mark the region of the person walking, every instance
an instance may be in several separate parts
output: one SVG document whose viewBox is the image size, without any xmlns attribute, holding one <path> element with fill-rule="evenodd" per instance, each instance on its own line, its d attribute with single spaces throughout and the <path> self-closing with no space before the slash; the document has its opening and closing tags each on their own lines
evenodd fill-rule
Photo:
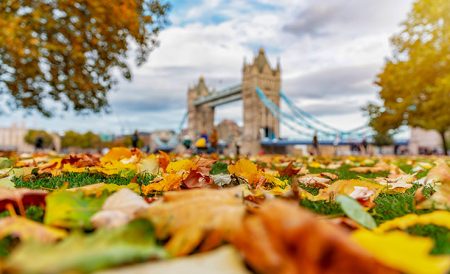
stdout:
<svg viewBox="0 0 450 274">
<path fill-rule="evenodd" d="M 368 143 L 366 139 L 367 138 L 363 138 L 362 142 L 361 143 L 361 153 L 365 155 L 369 154 L 368 153 Z"/>
<path fill-rule="evenodd" d="M 135 131 L 131 138 L 132 142 L 132 146 L 133 148 L 137 148 L 138 147 L 139 139 L 139 135 L 137 130 L 135 130 Z"/>
<path fill-rule="evenodd" d="M 35 147 L 35 151 L 39 151 L 43 150 L 44 146 L 44 140 L 42 136 L 38 136 L 35 140 L 35 144 L 34 142 Z"/>
<path fill-rule="evenodd" d="M 320 155 L 320 152 L 318 139 L 317 132 L 316 132 L 313 137 L 312 143 L 314 152 L 315 155 L 318 156 Z"/>
</svg>

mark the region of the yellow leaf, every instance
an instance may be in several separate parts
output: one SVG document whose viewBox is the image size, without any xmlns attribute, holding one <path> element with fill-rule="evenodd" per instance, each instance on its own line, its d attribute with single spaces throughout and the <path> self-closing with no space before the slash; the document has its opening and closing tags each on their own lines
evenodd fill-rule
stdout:
<svg viewBox="0 0 450 274">
<path fill-rule="evenodd" d="M 126 164 L 119 161 L 114 161 L 102 164 L 102 167 L 97 168 L 98 171 L 103 173 L 107 175 L 111 175 L 120 174 L 127 170 L 132 171 L 136 171 L 138 167 L 134 164 Z"/>
<path fill-rule="evenodd" d="M 315 168 L 321 168 L 322 166 L 323 165 L 319 163 L 314 161 L 315 162 L 311 162 L 309 165 L 310 167 Z"/>
<path fill-rule="evenodd" d="M 115 148 L 111 148 L 111 149 L 106 155 L 102 157 L 101 161 L 103 162 L 103 161 L 107 162 L 108 161 L 118 161 L 122 159 L 132 158 L 132 152 L 128 148 L 122 147 L 113 147 Z"/>
<path fill-rule="evenodd" d="M 192 160 L 187 159 L 184 159 L 173 162 L 170 162 L 168 166 L 167 167 L 166 171 L 170 173 L 176 173 L 182 171 L 188 171 L 194 167 L 195 167 L 195 165 Z"/>
<path fill-rule="evenodd" d="M 31 240 L 37 241 L 45 243 L 51 243 L 63 238 L 66 237 L 67 233 L 65 230 L 55 228 L 48 226 L 43 225 L 43 224 L 26 219 L 27 218 L 16 216 L 18 217 L 5 217 L 0 220 L 0 239 L 11 235 L 20 238 L 22 241 Z"/>
<path fill-rule="evenodd" d="M 402 230 L 415 225 L 423 225 L 432 224 L 438 226 L 445 227 L 450 229 L 450 212 L 446 211 L 434 211 L 434 212 L 422 215 L 410 214 L 388 221 L 380 225 L 380 226 L 374 230 L 378 232 L 383 232 L 395 229 L 402 229 Z"/>
<path fill-rule="evenodd" d="M 240 187 L 230 188 L 223 190 L 202 189 L 167 192 L 164 195 L 162 201 L 138 212 L 135 216 L 150 220 L 154 224 L 156 236 L 161 239 L 165 239 L 169 238 L 166 248 L 172 256 L 180 256 L 190 254 L 200 243 L 210 243 L 199 250 L 207 250 L 215 247 L 221 244 L 224 239 L 228 239 L 236 229 L 240 227 L 243 215 L 245 214 L 246 208 L 242 201 L 241 194 L 244 188 Z M 179 176 L 174 173 L 169 176 Z"/>
<path fill-rule="evenodd" d="M 441 274 L 446 272 L 450 266 L 450 258 L 447 256 L 434 256 L 428 255 L 434 244 L 432 239 L 414 236 L 412 236 L 404 232 L 396 231 L 385 233 L 376 233 L 366 230 L 358 230 L 352 234 L 352 238 L 360 245 L 367 250 L 379 261 L 385 265 L 409 274 Z"/>
<path fill-rule="evenodd" d="M 263 182 L 264 182 L 264 178 L 262 174 L 259 173 L 256 164 L 255 164 L 249 160 L 245 159 L 239 159 L 241 160 L 237 161 L 235 165 L 230 165 L 228 166 L 228 170 L 230 173 L 235 175 L 246 179 L 249 183 L 253 185 L 257 185 Z"/>
<path fill-rule="evenodd" d="M 373 202 L 380 192 L 383 187 L 381 185 L 367 181 L 357 180 L 338 180 L 327 188 L 321 189 L 318 195 L 311 197 L 313 201 L 324 200 L 329 200 L 334 198 L 338 194 L 342 194 L 350 196 L 356 199 L 365 206 L 370 207 L 374 205 Z M 360 196 L 355 194 L 361 189 L 365 190 L 371 196 L 365 197 L 358 197 Z"/>
<path fill-rule="evenodd" d="M 156 191 L 160 192 L 163 191 L 178 190 L 180 186 L 183 178 L 181 174 L 174 174 L 170 173 L 165 175 L 162 180 L 158 182 L 152 183 L 146 186 L 142 186 L 142 192 L 147 195 L 152 192 Z"/>
</svg>

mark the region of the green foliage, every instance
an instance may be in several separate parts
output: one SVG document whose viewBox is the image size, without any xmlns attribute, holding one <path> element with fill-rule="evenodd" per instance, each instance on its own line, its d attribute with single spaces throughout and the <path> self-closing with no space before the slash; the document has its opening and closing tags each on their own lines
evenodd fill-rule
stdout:
<svg viewBox="0 0 450 274">
<path fill-rule="evenodd" d="M 51 146 L 53 143 L 53 138 L 50 133 L 47 132 L 43 130 L 28 130 L 27 134 L 25 135 L 24 140 L 27 144 L 34 145 L 38 137 L 42 138 L 43 142 L 43 146 L 47 148 Z"/>
<path fill-rule="evenodd" d="M 377 226 L 374 220 L 371 215 L 367 213 L 357 201 L 352 198 L 349 197 L 344 195 L 339 195 L 336 197 L 336 201 L 340 204 L 342 209 L 347 216 L 352 219 L 356 222 L 365 227 L 369 229 L 373 229 Z"/>
<path fill-rule="evenodd" d="M 102 142 L 100 136 L 90 131 L 87 132 L 83 134 L 73 131 L 69 130 L 71 131 L 66 131 L 63 136 L 61 142 L 62 147 L 65 148 L 71 148 L 69 147 L 86 149 L 91 148 L 98 148 L 102 146 Z"/>
<path fill-rule="evenodd" d="M 48 102 L 56 102 L 63 106 L 65 110 L 72 109 L 78 112 L 99 112 L 107 107 L 107 94 L 118 81 L 115 72 L 121 73 L 124 78 L 131 79 L 131 72 L 127 61 L 131 48 L 135 49 L 136 62 L 139 65 L 145 62 L 149 54 L 157 44 L 157 36 L 166 22 L 166 16 L 169 5 L 159 0 L 130 0 L 114 1 L 92 0 L 56 1 L 0 0 L 0 86 L 2 90 L 2 96 L 8 95 L 8 105 L 13 109 L 24 108 L 30 111 L 35 110 L 49 117 L 56 106 Z"/>
<path fill-rule="evenodd" d="M 228 174 L 228 165 L 226 163 L 222 162 L 217 162 L 213 164 L 211 168 L 210 174 L 214 175 L 221 174 Z"/>
<path fill-rule="evenodd" d="M 373 137 L 373 141 L 374 145 L 379 146 L 387 146 L 395 144 L 394 143 L 394 141 L 392 135 L 393 134 L 376 132 L 376 133 Z"/>
<path fill-rule="evenodd" d="M 46 209 L 44 223 L 47 225 L 69 228 L 92 228 L 90 220 L 95 213 L 100 210 L 103 203 L 107 196 L 103 195 L 99 197 L 94 197 L 86 196 L 80 191 L 71 191 L 61 190 L 59 191 L 54 191 L 46 197 Z"/>
<path fill-rule="evenodd" d="M 112 229 L 104 229 L 98 230 L 88 236 L 81 233 L 73 233 L 61 242 L 57 244 L 39 244 L 32 242 L 23 243 L 15 249 L 8 259 L 7 264 L 10 268 L 17 270 L 21 273 L 71 273 L 75 271 L 78 273 L 90 273 L 97 270 L 129 263 L 133 263 L 145 261 L 151 258 L 164 258 L 168 256 L 162 247 L 157 246 L 155 239 L 153 226 L 147 220 L 137 220 L 127 225 Z M 39 260 L 29 261 L 37 254 L 39 254 Z"/>
<path fill-rule="evenodd" d="M 450 58 L 450 25 L 445 22 L 450 22 L 450 2 L 446 0 L 417 0 L 402 27 L 401 32 L 393 36 L 394 56 L 386 62 L 382 72 L 378 75 L 376 83 L 380 88 L 380 97 L 383 102 L 382 106 L 371 104 L 366 109 L 371 119 L 371 126 L 380 133 L 385 133 L 390 129 L 394 129 L 402 125 L 435 130 L 441 134 L 445 152 L 446 150 L 445 134 L 450 128 L 450 115 L 448 115 L 448 107 L 450 103 Z"/>
</svg>

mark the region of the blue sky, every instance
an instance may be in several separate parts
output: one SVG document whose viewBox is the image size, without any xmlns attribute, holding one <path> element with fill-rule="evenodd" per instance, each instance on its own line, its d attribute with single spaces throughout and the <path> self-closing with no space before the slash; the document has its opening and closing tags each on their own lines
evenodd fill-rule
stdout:
<svg viewBox="0 0 450 274">
<path fill-rule="evenodd" d="M 350 129 L 367 121 L 359 109 L 369 101 L 377 100 L 377 89 L 372 83 L 390 52 L 389 37 L 399 30 L 399 23 L 404 20 L 411 6 L 412 0 L 393 1 L 388 0 L 188 0 L 173 0 L 170 16 L 171 24 L 160 34 L 160 45 L 150 56 L 148 62 L 140 67 L 133 67 L 133 80 L 129 82 L 122 80 L 109 97 L 112 108 L 112 114 L 81 116 L 60 112 L 51 120 L 36 114 L 25 116 L 19 112 L 2 115 L 0 126 L 7 126 L 24 121 L 28 127 L 45 129 L 59 132 L 70 129 L 82 131 L 92 130 L 97 132 L 128 133 L 136 129 L 148 131 L 167 128 L 176 129 L 186 109 L 186 94 L 188 86 L 194 84 L 201 74 L 211 88 L 218 89 L 240 82 L 243 59 L 250 61 L 261 46 L 265 48 L 270 62 L 274 65 L 279 57 L 282 68 L 283 90 L 302 108 L 312 113 L 322 120 L 342 129 Z M 242 106 L 240 102 L 218 108 L 216 122 L 226 118 L 242 122 Z M 282 128 L 282 135 L 295 137 L 295 133 L 291 132 L 286 128 Z"/>
</svg>

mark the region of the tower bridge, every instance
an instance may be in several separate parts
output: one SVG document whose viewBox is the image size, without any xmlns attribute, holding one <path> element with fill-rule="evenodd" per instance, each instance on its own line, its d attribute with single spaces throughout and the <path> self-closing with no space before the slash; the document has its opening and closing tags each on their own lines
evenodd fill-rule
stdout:
<svg viewBox="0 0 450 274">
<path fill-rule="evenodd" d="M 188 89 L 187 103 L 188 107 L 187 113 L 188 127 L 189 134 L 194 137 L 204 132 L 211 133 L 214 128 L 215 107 L 241 100 L 243 104 L 243 132 L 241 138 L 241 151 L 245 154 L 254 154 L 259 152 L 262 147 L 272 147 L 288 146 L 298 144 L 311 144 L 313 135 L 317 135 L 320 143 L 325 145 L 334 144 L 350 144 L 372 135 L 371 129 L 364 125 L 351 130 L 343 131 L 325 123 L 295 105 L 281 90 L 281 69 L 279 61 L 274 68 L 268 62 L 264 50 L 261 48 L 250 64 L 244 61 L 241 83 L 232 86 L 218 91 L 210 91 L 202 76 L 196 85 Z M 280 123 L 299 135 L 303 139 L 289 140 L 280 138 Z M 289 112 L 280 109 L 280 105 L 283 101 L 287 107 Z"/>
<path fill-rule="evenodd" d="M 190 133 L 195 136 L 199 133 L 205 131 L 211 133 L 214 127 L 214 117 L 215 107 L 239 100 L 243 100 L 243 120 L 242 153 L 257 153 L 260 149 L 260 140 L 266 137 L 275 138 L 279 138 L 280 121 L 264 105 L 259 98 L 255 90 L 259 87 L 263 89 L 265 96 L 273 102 L 279 107 L 280 103 L 281 77 L 281 70 L 279 62 L 274 69 L 271 67 L 266 57 L 264 50 L 260 49 L 258 54 L 250 64 L 244 63 L 242 71 L 242 83 L 216 92 L 211 92 L 206 85 L 203 77 L 200 78 L 198 84 L 188 90 L 188 128 Z"/>
</svg>

